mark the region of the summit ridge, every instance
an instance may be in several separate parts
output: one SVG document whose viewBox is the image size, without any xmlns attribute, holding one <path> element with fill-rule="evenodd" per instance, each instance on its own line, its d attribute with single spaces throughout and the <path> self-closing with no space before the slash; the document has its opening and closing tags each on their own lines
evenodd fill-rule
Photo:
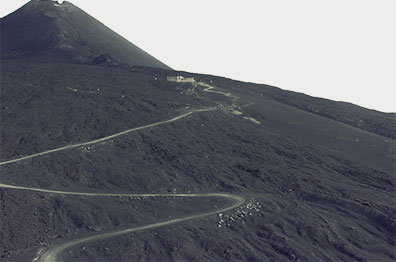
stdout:
<svg viewBox="0 0 396 262">
<path fill-rule="evenodd" d="M 2 27 L 1 54 L 3 59 L 26 58 L 35 61 L 56 61 L 78 62 L 85 59 L 105 54 L 109 55 L 119 62 L 135 66 L 144 66 L 168 69 L 171 69 L 166 65 L 113 31 L 97 20 L 79 8 L 67 1 L 37 0 L 32 0 L 16 11 L 1 19 Z"/>
</svg>

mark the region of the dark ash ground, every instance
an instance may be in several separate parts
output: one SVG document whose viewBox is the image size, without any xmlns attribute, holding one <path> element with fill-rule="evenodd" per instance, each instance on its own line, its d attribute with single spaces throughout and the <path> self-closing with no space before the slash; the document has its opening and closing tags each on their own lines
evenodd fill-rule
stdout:
<svg viewBox="0 0 396 262">
<path fill-rule="evenodd" d="M 65 191 L 145 193 L 188 192 L 228 192 L 243 195 L 247 202 L 239 209 L 217 216 L 211 216 L 153 230 L 138 232 L 117 238 L 81 245 L 62 254 L 63 260 L 150 261 L 186 260 L 209 261 L 237 260 L 248 261 L 395 261 L 395 166 L 394 115 L 371 111 L 351 105 L 318 99 L 266 86 L 239 82 L 217 77 L 200 75 L 193 76 L 239 97 L 237 103 L 242 116 L 223 109 L 233 102 L 221 94 L 203 92 L 200 86 L 167 82 L 165 76 L 186 73 L 140 67 L 124 68 L 66 64 L 43 64 L 3 60 L 1 67 L 1 162 L 73 143 L 92 140 L 128 129 L 168 119 L 194 108 L 217 106 L 218 110 L 194 114 L 178 121 L 123 136 L 88 147 L 76 148 L 16 163 L 1 166 L 1 183 Z M 212 209 L 227 204 L 217 199 L 144 199 L 60 196 L 1 188 L 1 221 L 0 248 L 1 260 L 32 260 L 36 251 L 72 238 L 119 228 L 142 225 Z M 256 118 L 259 124 L 242 117 Z"/>
</svg>

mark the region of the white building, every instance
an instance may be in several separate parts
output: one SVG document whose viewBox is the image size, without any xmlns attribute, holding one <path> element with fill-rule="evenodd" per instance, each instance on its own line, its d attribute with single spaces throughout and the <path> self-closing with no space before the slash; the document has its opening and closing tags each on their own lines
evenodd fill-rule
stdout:
<svg viewBox="0 0 396 262">
<path fill-rule="evenodd" d="M 181 76 L 168 76 L 167 79 L 168 81 L 179 82 L 191 82 L 191 83 L 195 82 L 195 79 L 193 78 L 188 78 Z"/>
</svg>

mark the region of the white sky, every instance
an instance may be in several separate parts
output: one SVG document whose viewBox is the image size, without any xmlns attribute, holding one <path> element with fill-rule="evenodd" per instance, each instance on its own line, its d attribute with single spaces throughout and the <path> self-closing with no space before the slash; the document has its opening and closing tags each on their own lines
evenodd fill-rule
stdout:
<svg viewBox="0 0 396 262">
<path fill-rule="evenodd" d="M 72 0 L 70 1 L 136 45 L 174 69 L 223 76 L 244 81 L 268 84 L 285 89 L 334 100 L 351 102 L 361 106 L 387 112 L 396 112 L 396 36 L 395 32 L 396 18 L 396 0 L 390 0 L 214 0 Z M 1 0 L 0 17 L 4 16 L 28 2 L 27 0 Z"/>
</svg>

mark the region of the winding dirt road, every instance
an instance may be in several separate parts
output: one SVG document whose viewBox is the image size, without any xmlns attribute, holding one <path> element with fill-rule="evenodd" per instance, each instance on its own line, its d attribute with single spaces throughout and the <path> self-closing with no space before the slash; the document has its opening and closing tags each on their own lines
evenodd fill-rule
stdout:
<svg viewBox="0 0 396 262">
<path fill-rule="evenodd" d="M 109 197 L 181 197 L 179 198 L 188 197 L 200 198 L 215 197 L 231 200 L 231 204 L 225 207 L 216 210 L 194 215 L 159 222 L 142 226 L 113 231 L 105 233 L 97 234 L 67 241 L 57 246 L 50 248 L 41 254 L 38 259 L 41 262 L 55 262 L 60 253 L 67 249 L 79 244 L 96 241 L 119 236 L 133 232 L 165 226 L 181 222 L 204 217 L 221 213 L 234 209 L 242 205 L 245 201 L 243 197 L 236 195 L 225 193 L 200 193 L 196 194 L 192 193 L 186 194 L 115 194 L 73 192 L 53 190 L 25 187 L 9 185 L 0 183 L 0 187 L 5 188 L 30 191 L 66 195 L 94 196 Z"/>
<path fill-rule="evenodd" d="M 169 123 L 176 121 L 198 112 L 202 112 L 213 111 L 217 109 L 214 107 L 210 107 L 212 108 L 197 109 L 180 115 L 168 120 L 162 121 L 147 125 L 134 128 L 118 133 L 98 139 L 86 142 L 75 144 L 69 145 L 38 153 L 23 157 L 2 162 L 0 162 L 0 166 L 21 161 L 48 154 L 74 148 L 97 143 L 105 141 L 110 139 L 136 131 L 153 127 Z"/>
<path fill-rule="evenodd" d="M 88 242 L 106 239 L 137 231 L 156 228 L 190 220 L 204 217 L 228 211 L 236 208 L 242 205 L 246 200 L 241 196 L 225 193 L 212 193 L 168 194 L 115 194 L 64 191 L 43 189 L 11 185 L 0 183 L 0 188 L 38 192 L 65 195 L 74 195 L 98 197 L 171 197 L 189 197 L 200 198 L 215 197 L 230 200 L 230 204 L 225 207 L 202 213 L 174 219 L 163 221 L 142 226 L 107 232 L 70 240 L 48 249 L 41 254 L 34 261 L 38 260 L 44 262 L 55 262 L 59 256 L 63 251 L 76 245 Z M 162 121 L 147 125 L 130 129 L 119 133 L 94 140 L 82 143 L 65 146 L 58 148 L 7 161 L 1 162 L 0 165 L 4 165 L 13 163 L 64 150 L 102 142 L 116 137 L 140 130 L 149 128 L 179 120 L 194 113 L 212 111 L 217 109 L 215 106 L 210 108 L 198 109 L 185 113 L 168 120 Z M 219 93 L 237 100 L 237 98 L 228 93 L 224 93 L 220 91 L 213 91 L 214 87 L 201 82 L 197 84 L 208 87 L 203 90 L 206 92 Z"/>
</svg>

